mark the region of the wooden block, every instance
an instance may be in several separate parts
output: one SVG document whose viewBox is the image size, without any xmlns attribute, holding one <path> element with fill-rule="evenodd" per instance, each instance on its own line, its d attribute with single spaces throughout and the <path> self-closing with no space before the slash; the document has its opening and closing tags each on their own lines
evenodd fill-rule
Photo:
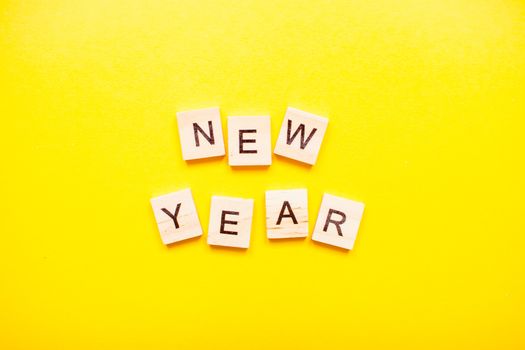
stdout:
<svg viewBox="0 0 525 350">
<path fill-rule="evenodd" d="M 364 209 L 364 204 L 362 203 L 324 193 L 323 197 L 313 234 L 312 239 L 316 241 L 347 249 L 352 249 L 354 244 Z"/>
<path fill-rule="evenodd" d="M 318 155 L 328 123 L 328 119 L 293 108 L 289 107 L 285 115 L 274 151 L 273 153 L 312 165 L 316 163 Z"/>
<path fill-rule="evenodd" d="M 207 109 L 196 110 L 177 113 L 177 120 L 181 145 L 183 158 L 185 160 L 200 159 L 225 155 L 225 149 L 219 108 L 209 108 Z"/>
<path fill-rule="evenodd" d="M 208 244 L 215 245 L 242 248 L 249 248 L 253 211 L 253 199 L 247 199 L 227 197 L 212 196 L 210 214 L 210 218 L 208 232 Z"/>
<path fill-rule="evenodd" d="M 151 203 L 160 234 L 162 241 L 166 245 L 172 243 L 202 235 L 202 230 L 190 188 L 180 191 L 153 198 L 151 199 Z"/>
<path fill-rule="evenodd" d="M 270 116 L 236 117 L 229 116 L 228 119 L 228 149 L 229 157 L 228 161 L 230 166 L 244 166 L 271 165 L 272 159 L 271 146 Z"/>
<path fill-rule="evenodd" d="M 308 202 L 306 189 L 294 189 L 292 190 L 278 190 L 266 191 L 266 220 L 267 236 L 269 239 L 290 238 L 306 237 L 308 234 Z"/>
</svg>

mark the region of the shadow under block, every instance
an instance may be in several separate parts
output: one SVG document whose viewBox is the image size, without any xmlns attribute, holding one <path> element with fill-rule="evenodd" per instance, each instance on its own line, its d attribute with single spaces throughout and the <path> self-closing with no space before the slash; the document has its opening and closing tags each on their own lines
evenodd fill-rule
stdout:
<svg viewBox="0 0 525 350">
<path fill-rule="evenodd" d="M 245 117 L 229 116 L 227 120 L 228 122 L 228 161 L 230 166 L 259 166 L 271 165 L 272 161 L 270 120 L 270 116 L 253 116 Z"/>
<path fill-rule="evenodd" d="M 328 123 L 328 119 L 313 114 L 289 107 L 285 115 L 275 147 L 274 152 L 276 154 L 302 162 L 312 165 L 316 163 L 318 155 L 324 136 Z"/>
<path fill-rule="evenodd" d="M 266 201 L 266 224 L 267 238 L 272 239 L 308 237 L 308 201 L 306 189 L 292 189 L 290 190 L 276 190 L 266 191 L 265 199 Z"/>
<path fill-rule="evenodd" d="M 344 198 L 324 193 L 318 216 L 313 233 L 312 240 L 346 249 L 352 249 L 355 241 L 362 216 L 364 209 L 364 204 Z"/>
<path fill-rule="evenodd" d="M 235 198 L 229 197 L 212 196 L 208 232 L 208 244 L 213 245 L 241 248 L 248 248 L 250 243 L 250 239 L 252 222 L 254 199 Z"/>
<path fill-rule="evenodd" d="M 190 188 L 157 197 L 151 199 L 151 203 L 162 241 L 166 245 L 172 243 L 202 235 L 202 229 Z"/>
<path fill-rule="evenodd" d="M 183 159 L 186 160 L 200 159 L 225 155 L 225 151 L 222 127 L 219 108 L 211 108 L 181 112 L 177 112 L 177 120 L 180 139 Z"/>
</svg>

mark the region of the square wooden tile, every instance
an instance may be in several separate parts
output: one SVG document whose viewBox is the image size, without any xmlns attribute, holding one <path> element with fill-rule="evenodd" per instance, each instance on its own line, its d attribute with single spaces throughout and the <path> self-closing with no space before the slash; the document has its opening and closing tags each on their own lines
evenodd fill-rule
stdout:
<svg viewBox="0 0 525 350">
<path fill-rule="evenodd" d="M 271 165 L 272 161 L 271 144 L 270 116 L 252 116 L 246 117 L 230 116 L 228 119 L 228 152 L 229 156 L 228 161 L 230 166 L 244 166 Z"/>
<path fill-rule="evenodd" d="M 269 239 L 290 238 L 306 237 L 308 234 L 308 201 L 306 189 L 292 189 L 290 190 L 276 190 L 266 191 L 266 224 L 267 236 Z"/>
<path fill-rule="evenodd" d="M 316 163 L 318 155 L 326 130 L 328 123 L 328 119 L 313 114 L 289 107 L 285 115 L 280 131 L 274 151 L 273 153 L 312 165 Z"/>
<path fill-rule="evenodd" d="M 216 196 L 212 196 L 211 203 L 210 216 L 208 232 L 208 244 L 215 245 L 242 248 L 249 248 L 251 231 L 254 199 L 248 199 Z"/>
<path fill-rule="evenodd" d="M 197 110 L 181 112 L 177 112 L 177 119 L 183 159 L 186 160 L 200 159 L 225 155 L 225 151 L 222 127 L 219 108 L 209 108 Z"/>
<path fill-rule="evenodd" d="M 359 202 L 340 197 L 335 196 L 325 193 L 323 197 L 313 234 L 312 239 L 316 241 L 347 249 L 352 249 L 356 238 L 364 209 L 364 204 Z"/>
<path fill-rule="evenodd" d="M 162 241 L 164 244 L 168 244 L 198 236 L 202 235 L 202 230 L 190 188 L 157 197 L 151 199 L 151 203 Z"/>
</svg>

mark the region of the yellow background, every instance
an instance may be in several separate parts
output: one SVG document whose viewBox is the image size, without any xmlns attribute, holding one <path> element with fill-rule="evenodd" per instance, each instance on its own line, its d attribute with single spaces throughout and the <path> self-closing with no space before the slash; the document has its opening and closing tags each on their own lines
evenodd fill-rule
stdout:
<svg viewBox="0 0 525 350">
<path fill-rule="evenodd" d="M 209 347 L 214 349 L 279 348 L 523 349 L 525 345 L 525 226 L 524 222 L 525 40 L 525 3 L 521 1 L 183 1 L 1 1 L 0 12 L 1 219 L 0 224 L 0 349 L 176 349 Z M 268 169 L 231 169 L 226 158 L 187 164 L 182 160 L 175 117 L 176 111 L 220 105 L 224 126 L 227 115 L 271 115 L 273 145 L 287 105 L 331 118 L 317 164 L 312 169 L 276 156 Z M 323 191 L 365 202 L 366 210 L 354 250 L 348 253 L 306 239 L 271 243 L 265 238 L 263 197 L 266 189 L 308 187 L 311 231 Z M 150 197 L 191 186 L 202 224 L 206 232 L 211 194 L 255 198 L 251 247 L 246 251 L 211 248 L 204 237 L 170 247 L 162 246 L 149 202 Z"/>
</svg>

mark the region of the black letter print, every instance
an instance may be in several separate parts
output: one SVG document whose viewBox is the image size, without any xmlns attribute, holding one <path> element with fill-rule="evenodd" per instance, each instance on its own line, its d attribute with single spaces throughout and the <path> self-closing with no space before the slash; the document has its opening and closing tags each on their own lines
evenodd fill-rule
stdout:
<svg viewBox="0 0 525 350">
<path fill-rule="evenodd" d="M 291 144 L 299 132 L 300 132 L 300 148 L 303 149 L 307 146 L 308 143 L 314 135 L 317 130 L 316 128 L 313 128 L 306 140 L 304 140 L 305 134 L 305 126 L 304 124 L 300 124 L 300 125 L 291 137 L 292 120 L 288 119 L 287 140 L 287 144 L 291 146 Z"/>
<path fill-rule="evenodd" d="M 245 139 L 243 138 L 243 134 L 248 133 L 255 133 L 258 131 L 255 129 L 250 129 L 246 130 L 239 130 L 239 153 L 257 153 L 257 150 L 244 150 L 243 147 L 243 143 L 254 143 L 257 141 L 254 139 Z"/>
<path fill-rule="evenodd" d="M 181 203 L 178 203 L 176 207 L 175 211 L 172 215 L 168 209 L 164 208 L 160 209 L 165 213 L 169 216 L 169 217 L 173 219 L 175 226 L 176 229 L 180 228 L 178 223 L 177 218 L 181 205 Z"/>
<path fill-rule="evenodd" d="M 225 216 L 228 215 L 239 215 L 239 212 L 231 211 L 222 211 L 221 218 L 221 222 L 220 233 L 223 234 L 237 235 L 239 233 L 235 231 L 226 231 L 224 230 L 224 226 L 227 224 L 237 225 L 238 223 L 237 221 L 233 221 L 225 220 Z"/>
<path fill-rule="evenodd" d="M 198 132 L 200 132 L 209 143 L 213 145 L 215 143 L 214 139 L 214 135 L 212 125 L 212 121 L 208 121 L 208 125 L 210 137 L 204 131 L 197 123 L 193 123 L 194 135 L 196 146 L 199 148 L 200 144 L 198 136 Z"/>
<path fill-rule="evenodd" d="M 329 209 L 328 215 L 323 229 L 326 233 L 329 223 L 333 223 L 336 227 L 339 236 L 343 236 L 342 233 L 340 226 L 341 225 L 346 221 L 346 217 L 345 213 L 342 212 L 334 209 Z M 332 214 L 335 214 L 333 213 L 340 215 L 341 219 L 338 221 L 331 219 Z"/>
<path fill-rule="evenodd" d="M 283 205 L 280 212 L 276 225 L 280 225 L 282 218 L 287 217 L 291 218 L 294 224 L 298 224 L 297 220 L 292 210 L 289 202 L 288 201 L 284 201 Z M 285 209 L 287 209 L 289 213 L 290 214 L 284 214 Z"/>
</svg>

